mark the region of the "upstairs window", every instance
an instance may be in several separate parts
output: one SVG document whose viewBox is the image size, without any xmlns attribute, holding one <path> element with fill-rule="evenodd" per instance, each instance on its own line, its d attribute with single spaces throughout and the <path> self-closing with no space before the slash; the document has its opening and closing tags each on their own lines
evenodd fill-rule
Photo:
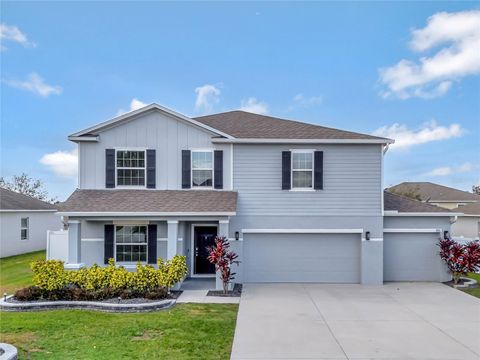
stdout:
<svg viewBox="0 0 480 360">
<path fill-rule="evenodd" d="M 213 187 L 213 151 L 198 151 L 196 150 L 191 152 L 192 186 L 193 188 L 206 187 Z"/>
<path fill-rule="evenodd" d="M 27 217 L 25 218 L 21 218 L 21 240 L 28 240 L 29 236 L 29 218 Z"/>
<path fill-rule="evenodd" d="M 117 186 L 145 186 L 145 151 L 122 151 L 116 151 Z"/>
<path fill-rule="evenodd" d="M 293 150 L 292 153 L 292 189 L 313 189 L 313 151 L 307 150 Z"/>
</svg>

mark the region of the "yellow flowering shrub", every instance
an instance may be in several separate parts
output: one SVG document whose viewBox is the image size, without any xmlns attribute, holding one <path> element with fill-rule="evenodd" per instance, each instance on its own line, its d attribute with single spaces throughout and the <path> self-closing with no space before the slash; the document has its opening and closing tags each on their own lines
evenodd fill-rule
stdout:
<svg viewBox="0 0 480 360">
<path fill-rule="evenodd" d="M 134 292 L 143 293 L 162 287 L 168 289 L 184 278 L 187 273 L 186 257 L 177 255 L 173 259 L 166 261 L 160 258 L 157 262 L 158 270 L 150 265 L 137 264 L 135 272 L 130 272 L 121 266 L 117 267 L 113 259 L 109 259 L 109 264 L 105 267 L 101 267 L 96 264 L 89 268 L 83 268 L 76 271 L 67 271 L 64 269 L 63 262 L 54 260 L 40 261 L 32 262 L 31 267 L 34 274 L 33 283 L 41 289 L 50 291 L 60 289 L 68 285 L 74 285 L 82 289 L 90 291 L 98 290 L 109 288 L 116 290 L 130 290 Z"/>
<path fill-rule="evenodd" d="M 31 268 L 34 274 L 33 279 L 33 283 L 38 287 L 43 290 L 49 290 L 47 291 L 57 290 L 62 288 L 68 283 L 68 279 L 66 275 L 62 261 L 54 260 L 43 260 L 39 261 L 31 262 Z"/>
</svg>

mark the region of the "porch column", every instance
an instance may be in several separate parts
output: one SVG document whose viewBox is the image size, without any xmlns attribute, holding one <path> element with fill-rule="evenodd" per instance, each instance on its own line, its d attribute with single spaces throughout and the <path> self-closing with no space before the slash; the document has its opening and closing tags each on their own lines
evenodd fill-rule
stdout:
<svg viewBox="0 0 480 360">
<path fill-rule="evenodd" d="M 78 269 L 83 267 L 85 265 L 81 261 L 81 222 L 78 220 L 68 220 L 68 252 L 67 261 L 64 267 L 67 269 Z"/>
<path fill-rule="evenodd" d="M 229 220 L 219 220 L 219 224 L 218 233 L 219 236 L 225 236 L 228 240 L 229 236 Z"/>
<path fill-rule="evenodd" d="M 168 232 L 167 237 L 167 260 L 168 260 L 172 259 L 176 254 L 177 256 L 177 250 L 178 228 L 178 220 L 171 220 L 167 221 Z"/>
<path fill-rule="evenodd" d="M 218 235 L 219 236 L 225 236 L 228 240 L 229 236 L 229 220 L 219 220 Z M 216 290 L 223 290 L 223 284 L 220 277 L 220 272 L 216 270 Z"/>
</svg>

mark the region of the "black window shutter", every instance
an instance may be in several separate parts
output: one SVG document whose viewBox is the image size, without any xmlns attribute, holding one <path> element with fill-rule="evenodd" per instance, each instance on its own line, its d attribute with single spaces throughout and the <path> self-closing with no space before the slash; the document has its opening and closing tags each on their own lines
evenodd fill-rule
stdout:
<svg viewBox="0 0 480 360">
<path fill-rule="evenodd" d="M 155 224 L 150 224 L 152 225 L 148 225 L 148 263 L 151 264 L 155 264 L 157 261 L 157 225 Z"/>
<path fill-rule="evenodd" d="M 106 181 L 106 185 L 105 183 L 106 188 L 115 188 L 115 150 L 113 149 L 106 149 L 105 165 L 106 173 L 105 179 Z"/>
<path fill-rule="evenodd" d="M 291 152 L 289 151 L 282 151 L 282 190 L 290 190 L 291 188 Z"/>
<path fill-rule="evenodd" d="M 112 224 L 108 224 L 104 225 L 104 263 L 107 264 L 110 258 L 114 258 L 114 225 Z"/>
<path fill-rule="evenodd" d="M 315 151 L 314 154 L 314 189 L 320 190 L 323 189 L 323 151 Z"/>
<path fill-rule="evenodd" d="M 223 189 L 223 151 L 221 150 L 215 150 L 214 153 L 214 188 L 217 189 Z"/>
<path fill-rule="evenodd" d="M 146 152 L 146 182 L 147 188 L 154 189 L 156 188 L 156 154 L 155 150 L 149 149 Z"/>
<path fill-rule="evenodd" d="M 190 150 L 182 150 L 182 187 L 183 189 L 187 189 L 191 187 L 191 154 Z"/>
</svg>

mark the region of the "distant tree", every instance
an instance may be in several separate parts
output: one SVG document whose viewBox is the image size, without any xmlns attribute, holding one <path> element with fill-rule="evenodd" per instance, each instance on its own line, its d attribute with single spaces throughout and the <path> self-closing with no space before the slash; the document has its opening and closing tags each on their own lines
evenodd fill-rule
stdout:
<svg viewBox="0 0 480 360">
<path fill-rule="evenodd" d="M 480 195 L 480 185 L 473 185 L 472 188 L 472 192 L 475 194 Z"/>
<path fill-rule="evenodd" d="M 34 179 L 30 177 L 27 174 L 23 173 L 20 175 L 14 175 L 9 182 L 7 179 L 6 181 L 4 177 L 0 177 L 0 187 L 6 189 L 23 194 L 33 197 L 46 202 L 54 203 L 58 200 L 55 198 L 49 198 L 48 192 L 45 188 L 43 183 L 39 180 Z"/>
<path fill-rule="evenodd" d="M 394 194 L 410 198 L 414 200 L 421 201 L 422 201 L 421 195 L 419 192 L 418 188 L 408 188 L 406 189 L 400 190 L 394 189 L 390 189 L 389 191 Z"/>
</svg>

